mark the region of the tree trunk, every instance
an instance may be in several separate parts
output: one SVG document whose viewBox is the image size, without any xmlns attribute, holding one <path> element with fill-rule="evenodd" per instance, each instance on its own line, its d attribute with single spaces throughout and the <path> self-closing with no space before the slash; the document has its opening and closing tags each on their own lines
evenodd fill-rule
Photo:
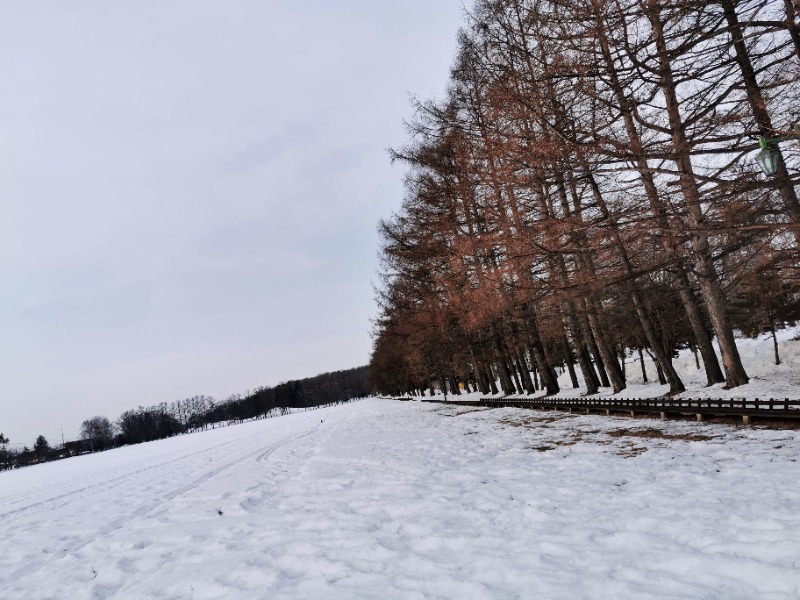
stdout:
<svg viewBox="0 0 800 600">
<path fill-rule="evenodd" d="M 769 323 L 770 331 L 773 342 L 774 350 L 775 362 L 776 366 L 781 364 L 781 360 L 780 360 L 778 343 L 776 335 L 775 322 L 774 318 L 770 314 Z"/>
<path fill-rule="evenodd" d="M 492 395 L 498 395 L 499 391 L 496 385 L 496 379 L 494 375 L 492 365 L 487 365 L 486 371 L 489 388 Z"/>
<path fill-rule="evenodd" d="M 618 393 L 625 389 L 626 385 L 620 369 L 610 345 L 606 342 L 597 317 L 593 311 L 589 311 L 587 317 L 600 354 L 608 376 L 611 382 L 612 388 L 614 393 Z"/>
<path fill-rule="evenodd" d="M 662 350 L 660 341 L 647 311 L 644 299 L 637 288 L 635 274 L 621 237 L 617 223 L 610 212 L 604 198 L 594 177 L 587 169 L 587 176 L 597 205 L 608 224 L 607 230 L 610 240 L 616 249 L 626 277 L 624 285 L 627 292 L 630 297 L 639 321 L 641 325 L 648 343 L 654 352 L 656 361 L 664 372 L 670 387 L 670 394 L 675 394 L 685 391 L 685 387 L 672 364 L 671 356 Z M 624 371 L 622 375 L 624 381 Z"/>
<path fill-rule="evenodd" d="M 586 315 L 582 314 L 577 317 L 581 330 L 581 334 L 585 341 L 585 346 L 589 353 L 594 363 L 594 367 L 601 387 L 612 387 L 607 374 L 602 355 L 596 342 L 592 334 L 590 323 Z"/>
<path fill-rule="evenodd" d="M 575 370 L 573 355 L 565 334 L 562 338 L 562 346 L 565 357 L 565 361 L 568 369 L 572 386 L 575 389 L 579 388 L 579 384 Z"/>
<path fill-rule="evenodd" d="M 509 367 L 512 377 L 512 382 L 515 388 L 515 394 L 520 395 L 524 394 L 524 389 L 521 383 L 519 375 L 519 366 L 513 358 L 509 355 L 508 362 Z"/>
<path fill-rule="evenodd" d="M 732 0 L 719 0 L 729 27 L 734 48 L 736 61 L 740 69 L 745 87 L 747 98 L 761 136 L 768 137 L 775 137 L 776 132 L 773 127 L 766 103 L 759 85 L 756 76 L 744 39 L 743 33 Z M 785 164 L 778 143 L 772 143 L 769 147 L 780 155 L 778 170 L 775 176 L 779 192 L 787 214 L 793 223 L 800 224 L 800 203 Z M 797 244 L 800 245 L 800 228 L 794 227 L 793 232 Z"/>
<path fill-rule="evenodd" d="M 800 19 L 800 2 L 789 0 L 783 0 L 787 18 L 786 21 L 786 26 L 792 39 L 798 60 L 800 60 L 800 25 L 798 25 L 798 19 Z"/>
<path fill-rule="evenodd" d="M 563 303 L 567 309 L 566 316 L 570 326 L 569 328 L 580 368 L 582 372 L 587 390 L 586 395 L 597 394 L 600 383 L 588 352 L 586 349 L 586 343 L 574 309 L 570 302 Z"/>
<path fill-rule="evenodd" d="M 598 393 L 598 388 L 600 383 L 591 361 L 591 358 L 585 345 L 581 344 L 581 345 L 577 352 L 579 365 L 583 373 L 585 382 L 587 388 L 586 395 L 592 395 Z"/>
<path fill-rule="evenodd" d="M 708 331 L 678 250 L 678 245 L 671 233 L 671 228 L 667 219 L 665 206 L 661 199 L 646 158 L 642 139 L 635 122 L 637 114 L 636 104 L 627 97 L 620 81 L 610 49 L 603 20 L 602 13 L 598 12 L 597 24 L 598 40 L 605 61 L 611 87 L 616 97 L 619 109 L 624 121 L 629 142 L 631 146 L 633 160 L 644 187 L 646 195 L 657 225 L 663 232 L 659 239 L 667 255 L 676 262 L 677 278 L 676 286 L 694 336 L 703 358 L 708 385 L 723 382 L 724 378 Z"/>
<path fill-rule="evenodd" d="M 643 357 L 643 353 L 641 348 L 642 347 L 638 348 L 638 353 L 640 360 L 641 372 L 642 370 L 643 383 L 648 383 L 648 378 L 645 363 Z"/>
<path fill-rule="evenodd" d="M 664 36 L 658 0 L 648 0 L 648 14 L 657 48 L 661 74 L 660 84 L 664 97 L 672 134 L 674 161 L 678 170 L 681 191 L 685 200 L 699 285 L 719 344 L 727 381 L 727 388 L 731 388 L 748 383 L 749 379 L 741 362 L 725 304 L 725 300 L 712 259 L 701 206 L 700 194 L 692 167 L 690 149 L 681 118 L 677 90 L 669 61 L 669 54 Z"/>
<path fill-rule="evenodd" d="M 543 386 L 546 390 L 548 396 L 558 393 L 560 389 L 556 376 L 551 365 L 550 365 L 542 342 L 537 319 L 537 313 L 529 303 L 526 307 L 529 317 L 526 321 L 526 330 L 528 333 L 530 347 L 532 351 L 531 356 L 535 364 L 536 369 L 541 375 Z"/>
<path fill-rule="evenodd" d="M 525 391 L 528 395 L 535 393 L 535 389 L 534 384 L 531 378 L 529 369 L 523 352 L 518 348 L 516 348 L 516 358 Z"/>
<path fill-rule="evenodd" d="M 501 343 L 499 337 L 495 337 L 494 343 L 496 363 L 499 373 L 500 382 L 502 390 L 505 395 L 514 395 L 516 392 L 511 378 L 511 374 L 503 352 Z"/>
<path fill-rule="evenodd" d="M 476 356 L 473 346 L 470 343 L 470 355 L 472 359 L 472 369 L 476 384 L 480 392 L 484 395 L 488 395 L 489 391 L 488 384 L 482 374 L 482 367 Z"/>
<path fill-rule="evenodd" d="M 458 385 L 457 378 L 455 375 L 451 375 L 449 379 L 452 394 L 457 396 L 462 394 Z"/>
</svg>

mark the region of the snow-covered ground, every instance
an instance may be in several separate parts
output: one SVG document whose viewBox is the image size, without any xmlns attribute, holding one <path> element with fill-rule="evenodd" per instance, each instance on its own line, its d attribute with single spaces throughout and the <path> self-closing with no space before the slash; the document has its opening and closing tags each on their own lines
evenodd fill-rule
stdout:
<svg viewBox="0 0 800 600">
<path fill-rule="evenodd" d="M 550 599 L 611 598 L 774 599 L 800 598 L 800 434 L 796 431 L 505 409 L 484 409 L 377 399 L 204 432 L 0 474 L 0 596 L 4 599 L 382 598 L 523 598 Z"/>
</svg>

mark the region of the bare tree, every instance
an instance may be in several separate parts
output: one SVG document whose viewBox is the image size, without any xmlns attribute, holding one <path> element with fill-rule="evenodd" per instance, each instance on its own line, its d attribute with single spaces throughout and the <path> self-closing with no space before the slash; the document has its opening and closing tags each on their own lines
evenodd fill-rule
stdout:
<svg viewBox="0 0 800 600">
<path fill-rule="evenodd" d="M 107 417 L 100 416 L 97 416 L 83 421 L 80 430 L 80 437 L 90 442 L 93 451 L 109 448 L 112 444 L 114 436 L 114 427 Z"/>
</svg>

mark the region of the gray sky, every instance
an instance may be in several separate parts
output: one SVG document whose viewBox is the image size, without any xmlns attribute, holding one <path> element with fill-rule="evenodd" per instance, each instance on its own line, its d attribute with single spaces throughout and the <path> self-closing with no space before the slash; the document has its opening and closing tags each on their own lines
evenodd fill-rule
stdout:
<svg viewBox="0 0 800 600">
<path fill-rule="evenodd" d="M 404 142 L 402 119 L 410 115 L 409 92 L 422 97 L 442 95 L 462 15 L 461 0 L 294 0 L 8 1 L 0 9 L 0 428 L 13 442 L 30 443 L 39 432 L 51 439 L 76 436 L 81 420 L 99 413 L 113 419 L 126 409 L 203 393 L 220 398 L 256 387 L 367 363 L 370 347 L 368 318 L 375 312 L 370 284 L 377 264 L 376 221 L 400 205 L 403 168 L 389 165 L 386 148 Z"/>
</svg>

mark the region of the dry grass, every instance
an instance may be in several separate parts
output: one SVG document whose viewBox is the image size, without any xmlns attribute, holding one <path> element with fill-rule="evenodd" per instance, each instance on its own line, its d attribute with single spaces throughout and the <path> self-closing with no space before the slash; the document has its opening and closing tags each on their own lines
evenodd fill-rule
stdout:
<svg viewBox="0 0 800 600">
<path fill-rule="evenodd" d="M 564 417 L 545 417 L 538 419 L 530 419 L 514 420 L 504 419 L 498 420 L 498 424 L 514 427 L 522 427 L 530 429 L 558 421 L 562 420 Z"/>
<path fill-rule="evenodd" d="M 436 414 L 446 417 L 455 417 L 477 412 L 484 412 L 488 410 L 493 410 L 490 408 L 480 408 L 464 410 L 460 412 L 449 412 L 453 409 L 444 408 L 444 409 L 432 411 Z"/>
<path fill-rule="evenodd" d="M 605 432 L 609 436 L 617 438 L 626 437 L 633 437 L 651 439 L 675 440 L 686 441 L 708 441 L 714 438 L 711 436 L 696 434 L 674 434 L 666 433 L 660 430 L 651 428 L 649 429 L 618 429 Z"/>
<path fill-rule="evenodd" d="M 544 435 L 532 445 L 526 447 L 530 450 L 543 453 L 575 445 L 581 442 L 602 446 L 608 446 L 607 452 L 625 459 L 634 458 L 647 452 L 653 444 L 645 444 L 643 440 L 659 441 L 654 446 L 665 446 L 664 442 L 678 441 L 699 442 L 712 440 L 715 436 L 705 434 L 683 433 L 673 433 L 654 428 L 621 428 L 605 430 L 595 428 L 587 429 L 578 428 L 564 433 L 562 438 L 545 432 L 552 429 L 550 424 L 570 418 L 567 414 L 552 414 L 548 415 L 498 419 L 497 424 L 503 427 L 509 427 L 534 430 L 538 429 Z M 440 413 L 444 416 L 453 417 L 494 409 L 488 408 L 475 408 L 458 412 Z M 478 431 L 467 431 L 463 435 L 475 435 Z"/>
<path fill-rule="evenodd" d="M 482 408 L 480 408 L 476 409 L 472 409 L 453 414 L 448 416 L 461 416 L 467 414 L 479 412 L 483 412 L 487 410 L 491 410 L 492 409 Z"/>
<path fill-rule="evenodd" d="M 615 454 L 623 458 L 633 458 L 648 451 L 648 448 L 641 446 L 637 446 L 632 442 L 627 443 L 623 443 L 623 447 L 619 449 Z"/>
</svg>

